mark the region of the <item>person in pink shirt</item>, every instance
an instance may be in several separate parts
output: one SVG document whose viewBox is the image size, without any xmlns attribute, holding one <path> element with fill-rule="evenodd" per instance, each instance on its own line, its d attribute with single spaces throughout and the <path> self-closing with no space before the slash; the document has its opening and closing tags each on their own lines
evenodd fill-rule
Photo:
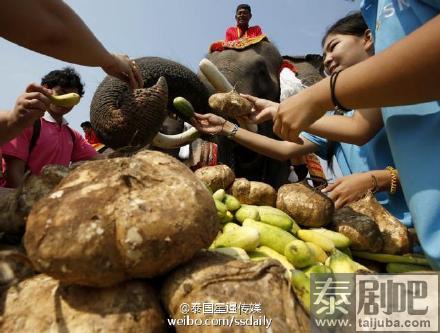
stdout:
<svg viewBox="0 0 440 333">
<path fill-rule="evenodd" d="M 233 27 L 229 27 L 226 32 L 225 41 L 227 42 L 236 40 L 244 37 L 251 38 L 259 36 L 263 34 L 262 30 L 258 25 L 249 27 L 249 22 L 252 16 L 251 11 L 251 7 L 246 4 L 241 4 L 237 6 L 235 18 L 238 26 Z"/>
<path fill-rule="evenodd" d="M 31 126 L 27 128 L 19 135 L 1 147 L 3 155 L 3 176 L 0 180 L 0 186 L 15 188 L 21 184 L 24 174 L 28 169 L 32 174 L 39 175 L 43 167 L 49 164 L 55 164 L 67 166 L 72 162 L 100 158 L 95 150 L 83 137 L 79 132 L 69 127 L 64 115 L 70 112 L 72 108 L 61 107 L 50 104 L 44 115 Z M 43 77 L 41 85 L 46 88 L 51 89 L 54 95 L 60 95 L 73 92 L 82 96 L 84 92 L 83 85 L 78 74 L 70 66 L 60 70 L 54 70 Z"/>
</svg>

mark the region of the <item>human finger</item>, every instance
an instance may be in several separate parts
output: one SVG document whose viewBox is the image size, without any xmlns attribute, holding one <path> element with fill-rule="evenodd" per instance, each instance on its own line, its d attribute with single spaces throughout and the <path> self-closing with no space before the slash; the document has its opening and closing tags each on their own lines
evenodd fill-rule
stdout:
<svg viewBox="0 0 440 333">
<path fill-rule="evenodd" d="M 281 125 L 280 133 L 280 137 L 284 140 L 289 140 L 289 132 L 290 130 L 288 126 L 286 126 L 286 124 L 282 122 Z"/>
<path fill-rule="evenodd" d="M 280 137 L 281 131 L 281 120 L 280 122 L 279 118 L 276 118 L 274 122 L 273 129 L 274 134 L 275 134 Z"/>
<path fill-rule="evenodd" d="M 41 100 L 37 99 L 26 99 L 23 104 L 24 108 L 27 109 L 36 109 L 45 111 L 47 108 L 48 104 L 42 102 Z"/>
<path fill-rule="evenodd" d="M 301 145 L 304 144 L 304 141 L 300 138 L 299 133 L 297 130 L 291 129 L 288 128 L 288 132 L 286 138 L 285 136 L 285 140 L 296 143 Z"/>
<path fill-rule="evenodd" d="M 38 92 L 46 96 L 49 96 L 53 94 L 53 91 L 41 85 L 34 83 L 32 83 L 27 86 L 25 91 L 28 93 L 34 92 Z"/>
<path fill-rule="evenodd" d="M 346 200 L 344 199 L 340 196 L 335 200 L 337 201 L 334 201 L 335 205 L 335 209 L 339 209 L 345 206 L 346 204 Z"/>
<path fill-rule="evenodd" d="M 130 84 L 133 90 L 134 89 L 140 88 L 143 86 L 143 82 L 142 77 L 140 73 L 139 69 L 135 61 L 133 60 L 129 60 L 130 72 Z"/>
<path fill-rule="evenodd" d="M 196 113 L 194 114 L 195 118 L 200 119 L 209 119 L 212 114 L 208 113 L 206 114 L 202 114 Z"/>
<path fill-rule="evenodd" d="M 239 95 L 245 98 L 251 102 L 251 103 L 255 104 L 257 102 L 258 98 L 254 96 L 246 94 L 242 94 L 242 93 Z"/>
<path fill-rule="evenodd" d="M 138 65 L 136 63 L 133 59 L 132 61 L 132 64 L 134 64 L 133 69 L 135 80 L 137 84 L 138 88 L 142 88 L 144 84 L 143 79 L 143 77 Z"/>
<path fill-rule="evenodd" d="M 48 96 L 40 92 L 29 92 L 24 94 L 24 99 L 28 101 L 33 100 L 37 100 L 41 102 L 47 107 L 51 104 L 51 101 Z"/>
<path fill-rule="evenodd" d="M 334 183 L 328 183 L 328 185 L 324 188 L 321 190 L 321 192 L 326 193 L 330 192 L 337 187 L 338 183 L 336 182 Z"/>
</svg>

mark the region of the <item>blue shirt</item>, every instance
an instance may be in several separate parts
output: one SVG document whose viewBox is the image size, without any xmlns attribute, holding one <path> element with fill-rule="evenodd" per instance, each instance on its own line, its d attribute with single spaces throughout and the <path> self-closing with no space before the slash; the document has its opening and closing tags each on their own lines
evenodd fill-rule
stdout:
<svg viewBox="0 0 440 333">
<path fill-rule="evenodd" d="M 383 128 L 367 143 L 363 146 L 359 146 L 352 144 L 335 142 L 335 158 L 344 176 L 375 170 L 382 170 L 389 166 L 394 166 L 386 134 Z M 402 192 L 398 190 L 393 196 L 385 192 L 380 192 L 376 194 L 377 200 L 394 216 L 407 226 L 412 226 L 412 220 Z M 319 157 L 327 159 L 327 139 L 318 136 L 303 132 L 301 136 L 318 146 L 320 149 L 316 152 Z M 354 112 L 347 112 L 346 115 L 351 116 Z"/>
<path fill-rule="evenodd" d="M 393 159 L 399 172 L 400 180 L 406 200 L 410 210 L 417 233 L 423 249 L 434 268 L 440 269 L 440 178 L 439 174 L 440 166 L 440 104 L 439 101 L 405 106 L 382 108 L 383 122 L 388 137 Z M 440 0 L 408 0 L 404 1 L 390 0 L 364 0 L 361 6 L 363 14 L 368 24 L 375 35 L 375 51 L 378 53 L 404 37 L 440 13 Z M 423 82 L 418 82 L 414 84 L 423 84 Z"/>
</svg>

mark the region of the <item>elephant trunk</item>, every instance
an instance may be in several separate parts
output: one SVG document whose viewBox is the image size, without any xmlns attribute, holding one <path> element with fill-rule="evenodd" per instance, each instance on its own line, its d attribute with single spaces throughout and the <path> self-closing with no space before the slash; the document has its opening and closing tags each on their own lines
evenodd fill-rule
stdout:
<svg viewBox="0 0 440 333">
<path fill-rule="evenodd" d="M 167 114 L 166 108 L 168 101 L 168 90 L 167 83 L 164 77 L 160 77 L 155 85 L 149 88 L 136 89 L 132 91 L 126 89 L 121 92 L 116 90 L 112 93 L 97 90 L 93 99 L 91 107 L 91 119 L 92 125 L 102 142 L 113 149 L 128 146 L 144 146 L 150 143 L 159 131 L 162 124 Z"/>
<path fill-rule="evenodd" d="M 132 92 L 126 83 L 112 77 L 106 77 L 97 88 L 92 101 L 90 118 L 92 125 L 101 141 L 112 148 L 119 148 L 129 146 L 144 146 L 152 142 L 162 126 L 168 112 L 176 112 L 172 102 L 175 97 L 181 96 L 189 100 L 197 111 L 203 113 L 209 110 L 208 101 L 208 92 L 206 88 L 198 78 L 191 70 L 180 64 L 170 60 L 158 57 L 144 57 L 135 60 L 143 76 L 144 86 L 152 88 L 136 90 Z"/>
</svg>

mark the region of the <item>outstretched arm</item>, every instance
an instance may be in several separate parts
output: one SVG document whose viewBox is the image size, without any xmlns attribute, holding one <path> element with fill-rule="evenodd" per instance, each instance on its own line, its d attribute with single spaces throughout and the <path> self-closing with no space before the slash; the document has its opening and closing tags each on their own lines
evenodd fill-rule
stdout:
<svg viewBox="0 0 440 333">
<path fill-rule="evenodd" d="M 403 105 L 425 102 L 440 99 L 440 91 L 438 87 L 438 81 L 440 77 L 440 50 L 438 46 L 440 39 L 440 14 L 406 37 L 385 50 L 370 58 L 343 71 L 339 76 L 336 83 L 336 95 L 341 104 L 349 108 L 364 108 Z M 274 132 L 284 139 L 288 140 L 297 141 L 299 133 L 304 130 L 319 118 L 327 111 L 335 108 L 331 101 L 329 82 L 329 77 L 287 99 L 281 103 L 275 119 Z"/>
<path fill-rule="evenodd" d="M 361 146 L 367 143 L 383 126 L 383 122 L 380 110 L 381 109 L 376 108 L 366 109 L 356 110 L 351 117 L 339 115 L 326 115 L 316 121 L 306 129 L 306 132 L 327 138 L 329 140 L 339 142 L 349 143 Z"/>
<path fill-rule="evenodd" d="M 387 170 L 374 170 L 366 172 L 353 174 L 336 179 L 334 183 L 330 184 L 321 191 L 327 193 L 330 199 L 334 200 L 336 209 L 342 208 L 344 206 L 360 199 L 366 194 L 368 190 L 373 190 L 373 188 L 376 184 L 373 180 L 373 175 L 377 183 L 377 188 L 374 190 L 381 191 L 386 191 L 390 189 L 391 181 L 391 173 Z"/>
<path fill-rule="evenodd" d="M 3 0 L 0 4 L 0 35 L 10 41 L 40 53 L 48 55 L 61 60 L 87 66 L 99 66 L 107 73 L 125 81 L 135 88 L 142 87 L 142 78 L 139 72 L 133 65 L 127 56 L 110 54 L 81 19 L 64 1 L 56 0 L 41 0 L 37 1 L 31 0 Z"/>
<path fill-rule="evenodd" d="M 316 151 L 318 147 L 313 143 L 305 139 L 303 145 L 299 145 L 294 143 L 272 139 L 262 135 L 240 128 L 238 128 L 236 134 L 231 138 L 236 142 L 256 152 L 274 159 L 284 161 L 296 156 L 301 156 Z M 204 133 L 215 135 L 221 135 L 226 136 L 231 134 L 234 128 L 234 124 L 217 115 L 211 114 L 199 115 L 201 114 L 196 114 L 193 124 L 198 130 Z"/>
<path fill-rule="evenodd" d="M 362 145 L 369 141 L 383 126 L 383 123 L 380 109 L 376 108 L 370 109 L 363 109 L 355 111 L 352 117 L 341 116 L 337 115 L 326 115 L 316 121 L 305 130 L 312 134 L 324 137 L 332 141 L 350 143 L 358 145 Z M 246 117 L 248 122 L 259 123 L 275 118 L 279 105 L 278 103 L 264 99 L 259 98 L 249 95 L 241 95 L 253 103 L 252 113 Z"/>
</svg>

